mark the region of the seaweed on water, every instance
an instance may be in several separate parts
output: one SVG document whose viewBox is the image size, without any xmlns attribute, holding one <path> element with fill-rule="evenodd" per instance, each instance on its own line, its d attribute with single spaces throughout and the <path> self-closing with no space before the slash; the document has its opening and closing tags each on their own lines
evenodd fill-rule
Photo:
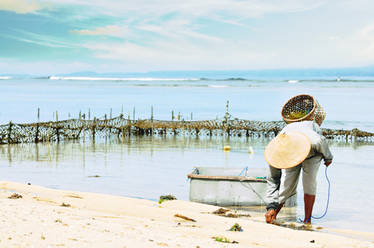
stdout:
<svg viewBox="0 0 374 248">
<path fill-rule="evenodd" d="M 77 140 L 88 135 L 92 136 L 93 140 L 97 137 L 104 137 L 112 135 L 124 138 L 133 135 L 179 135 L 180 133 L 188 135 L 200 136 L 209 135 L 222 136 L 226 134 L 230 136 L 242 136 L 258 138 L 260 137 L 267 138 L 275 137 L 286 124 L 281 121 L 254 121 L 235 118 L 233 119 L 227 110 L 225 117 L 220 119 L 195 121 L 175 120 L 171 121 L 163 120 L 155 120 L 152 115 L 150 119 L 140 120 L 133 120 L 127 119 L 122 115 L 108 119 L 84 119 L 84 118 L 55 121 L 20 124 L 10 122 L 7 124 L 0 125 L 0 144 L 36 143 L 43 142 L 58 142 L 66 140 Z M 367 132 L 356 129 L 349 130 L 323 129 L 323 133 L 326 137 L 345 142 L 354 140 L 374 142 L 374 133 Z M 295 112 L 288 117 L 298 119 L 308 114 L 310 110 L 302 112 Z"/>
</svg>

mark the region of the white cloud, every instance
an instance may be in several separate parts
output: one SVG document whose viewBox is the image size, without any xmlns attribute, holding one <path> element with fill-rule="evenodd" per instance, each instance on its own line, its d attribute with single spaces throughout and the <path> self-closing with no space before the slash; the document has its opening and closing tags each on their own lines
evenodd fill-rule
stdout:
<svg viewBox="0 0 374 248">
<path fill-rule="evenodd" d="M 74 61 L 65 62 L 53 61 L 33 61 L 31 62 L 21 61 L 14 59 L 0 59 L 0 74 L 19 74 L 42 75 L 50 75 L 68 73 L 78 71 L 92 71 L 96 69 L 96 67 L 92 65 L 85 63 Z"/>
<path fill-rule="evenodd" d="M 15 12 L 20 14 L 31 13 L 35 12 L 41 9 L 42 9 L 42 7 L 39 1 L 33 0 L 1 0 L 0 3 L 0 10 L 10 11 Z"/>
<path fill-rule="evenodd" d="M 90 8 L 95 8 L 96 11 L 109 15 L 123 16 L 125 14 L 129 16 L 133 15 L 137 16 L 141 15 L 150 18 L 155 18 L 170 13 L 177 13 L 183 16 L 197 17 L 200 16 L 221 16 L 232 17 L 229 19 L 236 20 L 241 18 L 260 17 L 272 13 L 282 13 L 306 11 L 312 9 L 317 8 L 324 4 L 327 0 L 269 0 L 265 1 L 259 0 L 191 0 L 187 1 L 181 0 L 139 0 L 135 1 L 129 0 L 120 1 L 116 0 L 109 0 L 105 1 L 99 0 L 64 0 L 63 4 L 79 5 L 86 6 Z M 44 2 L 57 4 L 61 4 L 61 0 L 44 0 Z"/>
<path fill-rule="evenodd" d="M 68 44 L 52 37 L 44 37 L 24 36 L 25 42 L 32 42 L 57 47 L 73 46 L 77 48 L 88 48 L 97 59 L 92 59 L 96 69 L 109 70 L 115 68 L 120 68 L 126 71 L 152 70 L 247 69 L 271 68 L 357 66 L 374 63 L 374 24 L 362 25 L 371 15 L 367 13 L 361 17 L 350 21 L 353 16 L 359 16 L 345 5 L 357 5 L 354 9 L 360 13 L 363 5 L 366 12 L 371 12 L 370 0 L 360 0 L 356 2 L 341 0 L 217 0 L 191 0 L 187 1 L 175 0 L 139 0 L 135 1 L 125 0 L 121 1 L 115 0 L 40 0 L 42 4 L 73 6 L 80 6 L 81 12 L 74 11 L 83 19 L 71 18 L 75 28 L 81 21 L 96 16 L 113 22 L 109 25 L 102 24 L 92 28 L 77 28 L 70 32 L 80 35 L 121 37 L 121 43 L 106 42 L 102 39 L 91 39 L 87 44 L 81 41 L 74 44 Z M 305 15 L 291 13 L 308 11 Z M 321 11 L 311 11 L 317 9 L 321 7 Z"/>
<path fill-rule="evenodd" d="M 364 58 L 369 59 L 372 63 L 374 60 L 374 22 L 373 22 L 369 24 L 360 29 L 356 34 L 352 36 L 353 42 L 354 40 L 356 47 L 359 43 L 360 47 L 359 54 L 360 55 Z"/>
<path fill-rule="evenodd" d="M 374 21 L 373 23 L 369 23 L 371 24 L 365 26 L 359 30 L 358 35 L 364 38 L 373 38 L 374 36 Z"/>
<path fill-rule="evenodd" d="M 272 58 L 273 51 L 261 51 L 254 48 L 249 49 L 245 46 L 237 46 L 236 40 L 229 34 L 225 35 L 214 32 L 209 33 L 203 32 L 210 24 L 201 24 L 200 19 L 210 20 L 215 23 L 216 28 L 221 23 L 229 24 L 242 28 L 244 32 L 253 31 L 248 25 L 248 18 L 261 18 L 268 14 L 279 13 L 288 13 L 308 10 L 317 8 L 324 4 L 324 0 L 270 0 L 266 1 L 258 0 L 191 0 L 187 1 L 177 0 L 161 0 L 157 1 L 149 0 L 125 1 L 109 0 L 105 1 L 97 0 L 65 0 L 63 4 L 70 4 L 86 6 L 99 14 L 117 17 L 121 19 L 121 23 L 94 29 L 75 30 L 72 32 L 83 35 L 104 35 L 120 37 L 128 41 L 122 44 L 88 43 L 83 45 L 91 50 L 98 58 L 125 61 L 137 61 L 146 64 L 151 64 L 149 60 L 157 61 L 160 65 L 162 60 L 168 65 L 176 66 L 187 61 L 194 66 L 198 60 L 200 65 L 209 63 L 222 66 L 243 65 L 243 61 L 256 57 L 258 63 L 261 58 L 267 57 Z M 217 62 L 216 53 L 222 54 L 224 51 L 225 55 Z M 48 2 L 59 3 L 59 0 L 48 0 Z M 133 41 L 128 42 L 129 38 Z M 248 38 L 243 36 L 244 40 Z"/>
<path fill-rule="evenodd" d="M 0 37 L 4 37 L 16 40 L 23 42 L 30 43 L 42 46 L 54 48 L 76 48 L 80 46 L 79 44 L 74 44 L 67 42 L 62 41 L 52 36 L 47 35 L 43 35 L 31 32 L 21 30 L 17 29 L 13 29 L 20 35 L 14 36 L 16 35 L 12 35 L 0 34 Z"/>
<path fill-rule="evenodd" d="M 129 32 L 128 28 L 125 26 L 122 27 L 117 25 L 108 25 L 104 27 L 97 27 L 96 29 L 92 30 L 86 30 L 88 29 L 82 30 L 73 30 L 70 32 L 82 35 L 91 35 L 96 36 L 94 35 L 103 36 L 107 36 L 122 37 Z"/>
<path fill-rule="evenodd" d="M 187 20 L 177 19 L 178 20 L 169 21 L 165 22 L 161 25 L 148 24 L 142 25 L 136 27 L 137 29 L 155 33 L 166 38 L 170 38 L 178 40 L 184 40 L 189 38 L 202 40 L 212 42 L 219 42 L 223 40 L 221 38 L 195 31 L 194 25 Z"/>
<path fill-rule="evenodd" d="M 355 30 L 344 33 L 336 35 L 327 36 L 326 41 L 322 44 L 321 49 L 325 50 L 325 53 L 321 52 L 317 53 L 320 58 L 324 58 L 324 62 L 341 66 L 361 66 L 372 65 L 374 62 L 374 22 L 364 25 L 363 25 Z"/>
<path fill-rule="evenodd" d="M 268 62 L 274 55 L 273 53 L 262 52 L 257 52 L 246 49 L 241 44 L 217 43 L 209 43 L 204 45 L 191 43 L 187 41 L 174 42 L 173 39 L 169 41 L 160 41 L 152 43 L 152 46 L 140 45 L 127 42 L 120 44 L 86 44 L 86 48 L 91 49 L 97 58 L 102 59 L 116 61 L 117 66 L 121 65 L 126 68 L 126 71 L 153 70 L 197 70 L 220 69 L 228 70 L 231 69 L 244 69 L 265 67 L 270 68 Z"/>
</svg>

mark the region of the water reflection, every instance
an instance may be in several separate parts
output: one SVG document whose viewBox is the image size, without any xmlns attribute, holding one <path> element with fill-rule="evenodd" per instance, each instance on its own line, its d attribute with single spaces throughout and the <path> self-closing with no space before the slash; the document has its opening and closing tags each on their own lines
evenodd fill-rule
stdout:
<svg viewBox="0 0 374 248">
<path fill-rule="evenodd" d="M 258 147 L 263 147 L 267 144 L 268 140 L 237 139 L 221 137 L 200 138 L 192 137 L 133 137 L 124 141 L 117 139 L 106 139 L 94 142 L 84 142 L 74 141 L 59 143 L 41 143 L 0 145 L 0 159 L 8 161 L 10 166 L 15 161 L 25 161 L 48 162 L 57 166 L 60 161 L 69 160 L 81 161 L 83 167 L 85 166 L 87 154 L 93 154 L 103 156 L 104 160 L 107 161 L 108 154 L 117 153 L 121 155 L 119 160 L 124 160 L 124 153 L 130 154 L 131 153 L 153 157 L 155 151 L 171 149 L 184 153 L 185 149 L 213 149 L 222 150 L 225 145 L 230 145 L 233 152 L 248 152 L 248 148 L 253 146 Z M 230 152 L 224 152 L 225 165 L 229 166 Z M 253 157 L 253 153 L 248 154 Z"/>
<path fill-rule="evenodd" d="M 95 192 L 143 198 L 157 200 L 160 195 L 173 194 L 179 199 L 188 200 L 189 196 L 189 183 L 186 179 L 186 175 L 191 172 L 194 166 L 231 167 L 267 168 L 263 153 L 268 140 L 264 139 L 255 140 L 246 138 L 204 137 L 197 138 L 185 136 L 167 137 L 133 137 L 124 140 L 112 139 L 95 140 L 96 142 L 75 142 L 0 145 L 0 170 L 1 180 L 5 180 L 36 184 L 53 188 Z M 331 149 L 334 155 L 334 161 L 328 170 L 332 186 L 329 210 L 327 217 L 317 222 L 321 225 L 370 231 L 374 231 L 370 224 L 372 220 L 361 215 L 361 206 L 365 206 L 369 209 L 374 207 L 374 182 L 372 178 L 374 171 L 373 145 L 362 143 L 347 144 L 341 143 L 331 143 Z M 324 170 L 322 165 L 318 177 L 318 191 L 314 213 L 318 216 L 324 211 L 327 197 L 327 183 L 324 177 Z M 299 194 L 298 205 L 295 216 L 303 217 L 303 194 Z M 230 152 L 223 152 L 224 145 L 228 145 L 232 148 Z M 253 153 L 249 153 L 249 147 L 253 147 Z M 353 196 L 355 204 L 352 203 Z M 100 177 L 91 177 L 95 175 Z"/>
<path fill-rule="evenodd" d="M 119 139 L 104 139 L 94 142 L 86 142 L 72 141 L 60 143 L 49 143 L 0 145 L 0 160 L 7 160 L 11 166 L 13 161 L 25 161 L 48 162 L 57 166 L 59 161 L 70 160 L 81 161 L 81 165 L 85 167 L 87 154 L 103 155 L 105 161 L 107 161 L 108 154 L 117 153 L 121 155 L 119 160 L 124 160 L 124 153 L 130 154 L 131 153 L 153 157 L 155 151 L 160 150 L 178 150 L 178 152 L 184 153 L 185 149 L 215 149 L 218 151 L 222 150 L 224 146 L 229 145 L 231 148 L 231 153 L 247 153 L 253 160 L 254 152 L 253 147 L 258 150 L 265 147 L 270 139 L 259 139 L 228 137 L 185 137 L 175 136 L 171 137 L 149 136 L 144 137 L 134 137 L 128 138 L 123 141 Z M 340 148 L 347 148 L 355 150 L 359 149 L 365 146 L 372 146 L 372 143 L 356 142 L 348 143 L 331 141 L 330 145 Z M 230 161 L 230 152 L 224 152 L 225 165 L 229 167 Z"/>
</svg>

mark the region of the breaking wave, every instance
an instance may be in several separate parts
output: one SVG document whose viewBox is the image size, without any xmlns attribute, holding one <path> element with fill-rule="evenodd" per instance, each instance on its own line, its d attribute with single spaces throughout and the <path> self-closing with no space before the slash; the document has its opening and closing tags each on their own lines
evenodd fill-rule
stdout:
<svg viewBox="0 0 374 248">
<path fill-rule="evenodd" d="M 9 76 L 0 76 L 0 80 L 8 80 L 13 78 Z"/>
</svg>

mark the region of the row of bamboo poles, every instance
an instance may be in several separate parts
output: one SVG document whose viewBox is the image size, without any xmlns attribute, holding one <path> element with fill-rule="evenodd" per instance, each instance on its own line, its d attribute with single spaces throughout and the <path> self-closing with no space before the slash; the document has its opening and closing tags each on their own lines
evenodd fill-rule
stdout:
<svg viewBox="0 0 374 248">
<path fill-rule="evenodd" d="M 179 112 L 176 117 L 173 110 L 171 113 L 171 121 L 161 120 L 155 120 L 153 114 L 153 107 L 151 107 L 151 115 L 149 119 L 135 119 L 135 107 L 133 110 L 132 120 L 129 113 L 126 119 L 123 114 L 123 106 L 121 113 L 118 117 L 112 117 L 112 110 L 110 110 L 109 119 L 107 115 L 100 119 L 96 118 L 91 119 L 91 111 L 89 110 L 87 115 L 79 112 L 79 118 L 59 121 L 57 110 L 54 114 L 55 121 L 44 122 L 40 122 L 40 110 L 38 107 L 37 117 L 39 122 L 26 124 L 17 124 L 10 122 L 4 125 L 0 125 L 0 144 L 32 143 L 47 142 L 58 142 L 66 140 L 90 139 L 94 140 L 98 138 L 109 137 L 115 135 L 120 138 L 124 139 L 132 135 L 142 136 L 143 135 L 176 135 L 201 136 L 230 136 L 260 138 L 274 138 L 285 125 L 284 121 L 268 121 L 268 122 L 233 119 L 229 113 L 229 102 L 226 103 L 226 112 L 223 118 L 213 120 L 193 121 L 193 115 L 191 112 L 191 117 L 189 121 L 184 121 Z M 374 142 L 374 133 L 367 132 L 356 129 L 349 130 L 323 129 L 323 134 L 326 138 L 346 142 L 357 141 Z"/>
<path fill-rule="evenodd" d="M 177 121 L 166 121 L 150 119 L 142 120 L 132 120 L 121 115 L 114 118 L 108 118 L 88 120 L 82 119 L 72 119 L 60 121 L 40 122 L 25 124 L 16 124 L 11 122 L 0 126 L 0 144 L 30 143 L 47 142 L 58 142 L 66 140 L 90 139 L 94 140 L 103 137 L 116 136 L 123 139 L 132 135 L 140 136 L 145 135 L 176 135 L 199 136 L 230 136 L 260 138 L 270 138 L 275 137 L 285 124 L 280 121 L 266 122 L 224 118 L 220 120 L 188 121 L 183 120 Z M 357 141 L 374 142 L 374 133 L 367 132 L 356 129 L 350 130 L 322 129 L 325 137 L 339 141 Z"/>
</svg>

